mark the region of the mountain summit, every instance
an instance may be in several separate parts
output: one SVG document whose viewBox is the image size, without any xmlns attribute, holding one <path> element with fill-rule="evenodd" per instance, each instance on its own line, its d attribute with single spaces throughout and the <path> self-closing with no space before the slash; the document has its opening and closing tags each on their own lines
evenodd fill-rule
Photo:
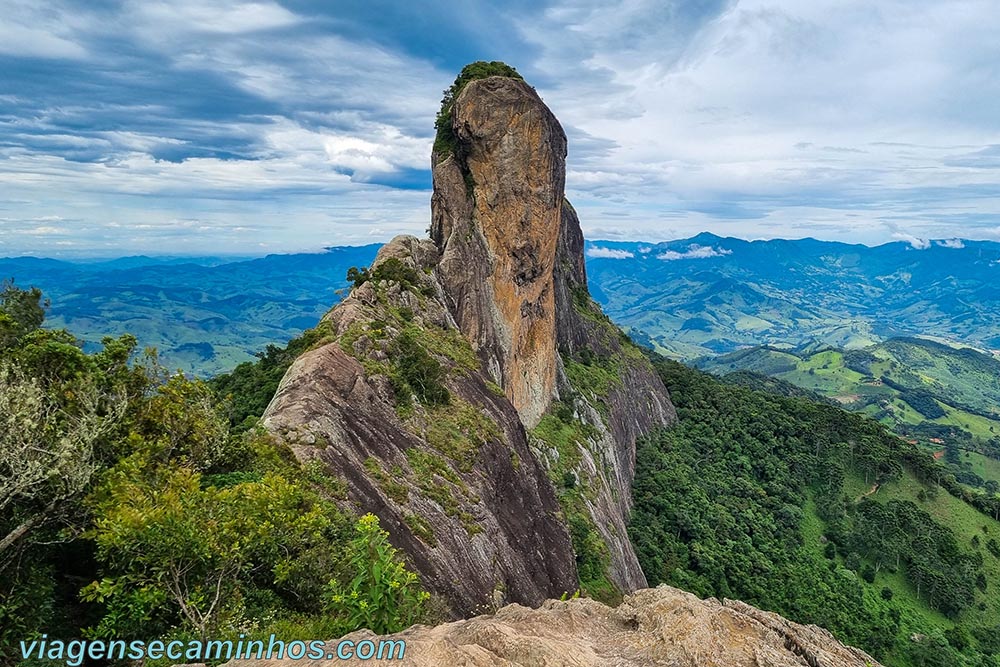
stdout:
<svg viewBox="0 0 1000 667">
<path fill-rule="evenodd" d="M 431 240 L 400 235 L 382 248 L 371 267 L 351 273 L 356 287 L 320 323 L 326 337 L 291 365 L 262 420 L 269 432 L 289 443 L 300 461 L 319 461 L 329 475 L 344 482 L 343 504 L 378 515 L 395 545 L 407 553 L 424 584 L 457 615 L 469 615 L 512 601 L 532 606 L 582 587 L 589 593 L 611 599 L 646 585 L 626 533 L 637 438 L 676 419 L 667 391 L 647 360 L 603 314 L 587 293 L 582 234 L 575 212 L 564 198 L 566 137 L 554 115 L 513 69 L 495 62 L 468 66 L 445 96 L 434 149 Z"/>
</svg>

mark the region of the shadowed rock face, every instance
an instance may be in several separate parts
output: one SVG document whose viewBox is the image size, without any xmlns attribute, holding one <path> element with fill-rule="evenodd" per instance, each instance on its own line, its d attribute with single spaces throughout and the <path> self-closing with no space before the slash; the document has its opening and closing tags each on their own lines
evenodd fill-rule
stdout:
<svg viewBox="0 0 1000 667">
<path fill-rule="evenodd" d="M 432 200 L 432 236 L 442 253 L 439 277 L 457 322 L 487 366 L 489 373 L 503 388 L 528 428 L 535 426 L 556 393 L 556 360 L 553 271 L 559 234 L 565 175 L 566 137 L 559 123 L 532 88 L 522 81 L 503 77 L 491 77 L 469 83 L 453 103 L 453 127 L 458 143 L 455 153 L 434 164 L 434 194 Z"/>
<path fill-rule="evenodd" d="M 661 380 L 647 360 L 634 354 L 635 349 L 589 297 L 584 258 L 584 239 L 576 212 L 567 200 L 562 205 L 560 232 L 554 275 L 557 343 L 559 349 L 568 360 L 584 350 L 599 358 L 613 359 L 620 379 L 602 396 L 580 396 L 575 402 L 580 419 L 590 425 L 596 434 L 581 448 L 583 472 L 592 480 L 593 492 L 587 501 L 589 514 L 609 551 L 608 576 L 620 591 L 626 592 L 645 587 L 647 583 L 627 534 L 627 523 L 631 508 L 631 488 L 634 477 L 637 438 L 676 421 L 676 411 Z M 577 394 L 559 359 L 559 390 L 564 395 Z"/>
<path fill-rule="evenodd" d="M 567 528 L 568 512 L 584 519 L 601 540 L 608 581 L 622 593 L 647 585 L 626 534 L 637 438 L 676 419 L 669 396 L 647 360 L 600 311 L 587 292 L 582 234 L 575 212 L 564 199 L 566 138 L 556 119 L 531 88 L 517 78 L 491 77 L 469 83 L 453 102 L 452 117 L 455 151 L 434 156 L 431 241 L 402 235 L 382 248 L 372 267 L 372 279 L 356 288 L 323 319 L 329 338 L 291 365 L 263 418 L 264 427 L 291 446 L 299 460 L 318 460 L 348 487 L 344 509 L 376 513 L 395 546 L 405 551 L 424 586 L 443 600 L 456 617 L 490 611 L 509 601 L 531 606 L 579 588 L 574 549 Z M 562 450 L 532 431 L 559 397 L 582 435 Z M 451 400 L 432 402 L 406 383 L 424 384 L 427 378 L 407 376 L 413 366 L 440 365 L 440 381 Z M 580 357 L 610 378 L 598 392 L 574 385 L 573 371 L 581 369 Z M 568 475 L 578 480 L 572 508 L 552 484 Z M 434 362 L 414 360 L 413 348 Z"/>
<path fill-rule="evenodd" d="M 486 380 L 444 304 L 432 274 L 438 252 L 431 241 L 399 236 L 381 249 L 373 268 L 392 258 L 411 268 L 422 282 L 405 288 L 395 281 L 369 282 L 356 289 L 325 318 L 335 340 L 301 356 L 287 372 L 265 414 L 264 425 L 272 433 L 290 444 L 299 460 L 320 460 L 349 487 L 348 509 L 375 513 L 397 547 L 405 551 L 425 587 L 439 595 L 457 616 L 493 610 L 499 602 L 514 601 L 533 606 L 578 587 L 572 547 L 549 478 L 529 450 L 525 430 L 510 402 Z M 450 404 L 400 411 L 386 369 L 394 344 L 404 332 L 416 332 L 432 347 L 446 351 L 438 357 L 446 371 Z"/>
<path fill-rule="evenodd" d="M 546 602 L 542 608 L 534 610 L 515 605 L 503 608 L 495 614 L 433 627 L 417 626 L 387 639 L 406 641 L 404 659 L 396 663 L 406 667 L 438 667 L 446 665 L 464 665 L 470 667 L 647 667 L 653 665 L 676 667 L 879 667 L 879 663 L 864 652 L 840 644 L 828 632 L 814 626 L 803 626 L 739 602 L 703 600 L 679 590 L 663 586 L 634 593 L 615 610 L 589 599 Z M 375 638 L 370 632 L 360 631 L 346 637 L 355 642 Z M 356 659 L 336 662 L 345 666 L 371 664 Z"/>
</svg>

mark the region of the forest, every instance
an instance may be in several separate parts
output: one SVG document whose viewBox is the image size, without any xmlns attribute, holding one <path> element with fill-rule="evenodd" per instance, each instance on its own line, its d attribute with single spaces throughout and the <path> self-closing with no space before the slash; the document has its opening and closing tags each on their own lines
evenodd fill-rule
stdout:
<svg viewBox="0 0 1000 667">
<path fill-rule="evenodd" d="M 995 625 L 995 585 L 985 574 L 1000 553 L 988 527 L 997 525 L 982 514 L 982 533 L 963 545 L 949 525 L 932 516 L 939 490 L 961 496 L 961 489 L 928 454 L 922 453 L 871 419 L 801 397 L 777 395 L 728 383 L 661 357 L 654 361 L 678 408 L 679 424 L 645 440 L 639 447 L 630 533 L 650 584 L 666 583 L 703 595 L 739 599 L 805 623 L 816 623 L 892 665 L 994 665 L 998 663 L 1000 629 Z M 919 487 L 916 501 L 888 496 L 893 488 L 912 483 Z M 848 487 L 864 492 L 847 494 Z"/>
<path fill-rule="evenodd" d="M 205 383 L 163 369 L 152 350 L 139 350 L 134 336 L 106 337 L 100 350 L 88 355 L 68 332 L 43 328 L 46 303 L 38 289 L 21 289 L 9 282 L 0 287 L 0 652 L 0 664 L 16 664 L 19 642 L 46 633 L 50 639 L 99 638 L 227 639 L 276 635 L 290 640 L 335 637 L 365 626 L 379 632 L 395 632 L 428 615 L 428 597 L 373 515 L 353 518 L 337 507 L 347 490 L 315 468 L 299 466 L 287 448 L 274 442 L 249 419 L 232 428 L 232 414 L 259 408 L 260 404 L 243 405 Z M 264 376 L 276 350 L 268 350 L 261 361 Z"/>
</svg>

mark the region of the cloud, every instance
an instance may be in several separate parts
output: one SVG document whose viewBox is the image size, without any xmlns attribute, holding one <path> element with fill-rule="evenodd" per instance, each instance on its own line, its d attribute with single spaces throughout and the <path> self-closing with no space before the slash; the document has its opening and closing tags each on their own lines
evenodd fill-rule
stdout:
<svg viewBox="0 0 1000 667">
<path fill-rule="evenodd" d="M 692 244 L 685 252 L 678 252 L 671 249 L 657 255 L 657 259 L 665 261 L 671 261 L 689 259 L 703 259 L 731 255 L 733 251 L 723 248 L 716 248 L 708 246 L 701 246 L 697 244 Z"/>
<path fill-rule="evenodd" d="M 173 0 L 166 2 L 151 0 L 134 0 L 126 4 L 130 5 L 130 14 L 135 21 L 160 30 L 160 34 L 170 30 L 228 34 L 248 33 L 283 28 L 294 25 L 304 19 L 274 2 L 245 2 L 226 0 L 210 2 L 183 0 Z"/>
<path fill-rule="evenodd" d="M 966 247 L 962 239 L 955 238 L 951 239 L 940 240 L 935 243 L 939 246 L 947 248 L 956 249 L 962 249 Z"/>
<path fill-rule="evenodd" d="M 602 247 L 595 247 L 597 246 L 588 248 L 586 252 L 587 256 L 594 258 L 625 259 L 634 258 L 635 256 L 633 252 L 627 250 Z"/>
<path fill-rule="evenodd" d="M 929 240 L 922 238 L 903 232 L 894 232 L 891 236 L 895 239 L 907 242 L 911 245 L 911 247 L 917 250 L 924 250 L 931 247 L 931 243 Z"/>
<path fill-rule="evenodd" d="M 214 252 L 216 243 L 259 244 L 276 251 L 369 240 L 368 229 L 422 234 L 428 221 L 429 155 L 440 94 L 464 63 L 481 58 L 505 60 L 517 66 L 559 118 L 569 138 L 567 190 L 590 237 L 657 241 L 689 237 L 702 231 L 745 238 L 813 237 L 875 244 L 899 237 L 920 248 L 929 239 L 992 238 L 1000 222 L 1000 122 L 993 110 L 1000 83 L 988 65 L 1000 61 L 1000 14 L 989 0 L 867 2 L 863 0 L 705 0 L 637 0 L 611 5 L 593 0 L 512 1 L 503 3 L 295 3 L 281 0 L 123 0 L 119 2 L 0 0 L 4 15 L 0 37 L 0 212 L 20 222 L 58 214 L 65 234 L 28 235 L 27 226 L 3 227 L 4 253 L 61 251 L 54 242 L 72 242 L 78 252 Z M 210 229 L 188 237 L 161 235 L 165 221 L 197 218 Z M 108 237 L 106 221 L 116 221 L 131 232 Z"/>
</svg>

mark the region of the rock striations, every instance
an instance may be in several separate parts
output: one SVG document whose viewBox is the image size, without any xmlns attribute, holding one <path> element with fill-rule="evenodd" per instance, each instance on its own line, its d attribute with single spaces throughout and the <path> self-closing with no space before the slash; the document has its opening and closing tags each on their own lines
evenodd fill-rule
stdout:
<svg viewBox="0 0 1000 667">
<path fill-rule="evenodd" d="M 581 225 L 564 195 L 566 137 L 557 120 L 531 87 L 515 77 L 490 76 L 467 82 L 451 101 L 447 145 L 434 153 L 431 240 L 402 236 L 385 245 L 351 292 L 320 324 L 329 336 L 292 364 L 264 416 L 265 428 L 288 443 L 302 461 L 316 460 L 347 485 L 346 506 L 378 515 L 395 545 L 404 550 L 426 586 L 457 616 L 492 610 L 511 601 L 531 607 L 579 588 L 610 599 L 646 585 L 626 533 L 637 438 L 676 419 L 669 396 L 647 360 L 601 312 L 587 292 Z"/>
<path fill-rule="evenodd" d="M 878 663 L 865 652 L 839 644 L 827 631 L 814 626 L 803 626 L 740 602 L 703 600 L 679 590 L 663 586 L 629 595 L 615 610 L 591 599 L 546 602 L 539 610 L 511 604 L 494 614 L 432 627 L 416 626 L 387 639 L 406 641 L 403 659 L 395 663 L 405 667 L 437 667 L 462 664 L 467 667 L 670 667 L 878 667 Z M 357 644 L 374 638 L 370 633 L 362 630 L 345 638 Z M 371 664 L 356 658 L 336 663 L 345 666 Z M 276 661 L 259 664 L 276 665 L 294 663 Z M 365 654 L 370 649 L 363 643 L 359 647 Z M 393 645 L 385 644 L 382 651 L 389 651 Z"/>
<path fill-rule="evenodd" d="M 435 155 L 431 235 L 441 252 L 439 278 L 457 323 L 485 363 L 487 372 L 500 383 L 527 427 L 535 427 L 555 395 L 557 366 L 554 271 L 561 221 L 565 174 L 566 138 L 560 124 L 531 87 L 519 79 L 492 77 L 470 82 L 454 101 L 452 117 L 457 149 L 449 155 Z"/>
</svg>

